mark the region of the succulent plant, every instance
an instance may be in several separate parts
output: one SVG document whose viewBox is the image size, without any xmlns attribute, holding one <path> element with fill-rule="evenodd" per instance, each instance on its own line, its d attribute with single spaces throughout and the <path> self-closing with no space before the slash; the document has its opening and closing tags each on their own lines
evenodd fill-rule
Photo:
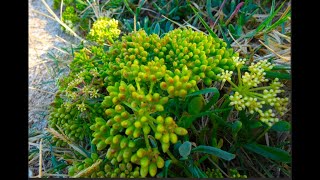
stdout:
<svg viewBox="0 0 320 180">
<path fill-rule="evenodd" d="M 73 61 L 70 65 L 71 70 L 68 76 L 59 81 L 59 92 L 52 107 L 49 125 L 54 128 L 59 125 L 68 137 L 76 141 L 82 141 L 86 139 L 91 139 L 91 143 L 96 146 L 98 153 L 105 152 L 105 157 L 97 168 L 89 169 L 99 158 L 83 160 L 74 164 L 73 168 L 69 169 L 70 176 L 76 174 L 84 168 L 89 168 L 87 173 L 82 174 L 82 177 L 154 177 L 164 165 L 166 156 L 182 136 L 188 134 L 188 130 L 177 125 L 175 116 L 164 109 L 170 98 L 178 98 L 183 102 L 188 94 L 197 90 L 198 84 L 202 82 L 208 86 L 214 81 L 219 79 L 218 74 L 227 70 L 231 71 L 235 69 L 235 60 L 238 56 L 231 48 L 227 48 L 225 43 L 221 39 L 208 36 L 201 32 L 196 32 L 190 29 L 177 29 L 168 33 L 162 38 L 155 34 L 148 35 L 141 30 L 122 36 L 121 40 L 113 40 L 120 34 L 104 27 L 109 23 L 115 26 L 107 26 L 116 29 L 116 21 L 105 19 L 99 19 L 95 23 L 88 36 L 93 40 L 97 41 L 100 45 L 82 49 L 76 53 Z M 106 51 L 102 44 L 108 40 L 111 45 Z M 191 100 L 198 104 L 203 103 L 199 97 Z"/>
</svg>

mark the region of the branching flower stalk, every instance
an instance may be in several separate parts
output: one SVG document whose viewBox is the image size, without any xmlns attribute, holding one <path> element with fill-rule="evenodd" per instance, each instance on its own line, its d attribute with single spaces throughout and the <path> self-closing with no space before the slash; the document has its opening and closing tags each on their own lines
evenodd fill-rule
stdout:
<svg viewBox="0 0 320 180">
<path fill-rule="evenodd" d="M 278 78 L 276 78 L 268 85 L 263 85 L 270 81 L 266 77 L 265 79 L 266 71 L 270 71 L 274 66 L 266 60 L 261 61 L 257 63 L 251 63 L 248 69 L 249 72 L 245 72 L 242 76 L 241 73 L 240 68 L 244 65 L 245 61 L 235 56 L 234 60 L 236 67 L 238 76 L 238 86 L 233 82 L 231 78 L 234 71 L 225 70 L 218 75 L 223 84 L 227 81 L 231 84 L 234 94 L 230 96 L 230 105 L 235 107 L 239 112 L 246 109 L 252 114 L 256 112 L 260 114 L 260 120 L 270 126 L 279 121 L 277 116 L 283 116 L 287 110 L 288 98 L 284 98 L 278 97 L 280 93 L 282 93 L 285 91 L 280 89 L 284 85 L 280 83 Z"/>
</svg>

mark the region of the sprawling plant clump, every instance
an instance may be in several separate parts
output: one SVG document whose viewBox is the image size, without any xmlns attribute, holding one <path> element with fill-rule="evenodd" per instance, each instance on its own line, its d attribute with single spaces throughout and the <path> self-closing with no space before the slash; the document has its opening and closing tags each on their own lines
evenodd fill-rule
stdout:
<svg viewBox="0 0 320 180">
<path fill-rule="evenodd" d="M 239 67 L 238 56 L 224 41 L 187 28 L 173 30 L 161 38 L 157 34 L 147 35 L 145 31 L 141 30 L 122 36 L 121 40 L 115 40 L 120 32 L 117 28 L 117 22 L 103 18 L 96 21 L 88 35 L 88 39 L 98 42 L 98 46 L 85 47 L 79 51 L 75 52 L 74 59 L 70 66 L 70 74 L 59 81 L 59 91 L 52 105 L 52 109 L 49 120 L 49 126 L 57 130 L 62 130 L 65 135 L 73 141 L 83 143 L 89 146 L 93 152 L 90 158 L 75 162 L 69 169 L 69 175 L 76 177 L 118 177 L 122 178 L 155 177 L 164 168 L 166 160 L 171 160 L 179 166 L 184 166 L 174 157 L 173 152 L 177 143 L 181 143 L 189 132 L 188 126 L 182 126 L 178 122 L 185 112 L 172 113 L 167 107 L 172 99 L 183 104 L 189 102 L 187 96 L 199 90 L 199 85 L 210 87 L 214 81 L 227 81 L 231 83 L 231 72 Z M 234 87 L 235 91 L 249 96 L 247 102 L 242 103 L 251 111 L 262 107 L 254 104 L 255 99 L 251 100 L 250 95 L 256 90 L 264 89 L 269 92 L 273 88 L 277 94 L 280 86 L 276 80 L 269 87 L 257 89 L 257 84 L 249 85 L 256 78 L 264 79 L 262 70 L 253 65 L 249 67 L 250 74 L 243 75 L 239 85 Z M 202 96 L 196 96 L 191 100 L 191 104 L 196 104 L 200 106 L 187 110 L 191 114 L 197 114 L 205 103 Z M 268 96 L 276 97 L 265 92 L 265 96 L 256 95 L 260 101 L 261 97 L 267 104 L 273 106 L 279 111 L 283 112 L 277 99 L 268 100 Z M 230 97 L 231 101 L 230 105 L 236 105 L 237 110 L 244 107 L 235 100 L 236 94 Z M 220 177 L 219 172 L 208 170 L 205 176 Z M 56 145 L 67 145 L 55 138 Z M 239 173 L 234 171 L 234 177 L 240 177 Z M 260 67 L 270 66 L 261 63 Z M 261 113 L 261 120 L 265 122 L 264 117 Z M 108 48 L 105 43 L 112 45 Z M 251 73 L 258 73 L 259 77 Z"/>
</svg>

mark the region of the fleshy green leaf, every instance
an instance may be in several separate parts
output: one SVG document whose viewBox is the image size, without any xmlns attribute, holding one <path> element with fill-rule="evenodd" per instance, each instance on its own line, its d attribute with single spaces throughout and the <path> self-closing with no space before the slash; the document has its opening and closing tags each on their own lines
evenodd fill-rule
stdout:
<svg viewBox="0 0 320 180">
<path fill-rule="evenodd" d="M 210 100 L 205 106 L 203 109 L 203 111 L 205 111 L 211 108 L 211 106 L 215 104 L 218 100 L 220 96 L 219 90 L 216 88 L 210 88 L 213 94 L 213 96 Z"/>
<path fill-rule="evenodd" d="M 197 152 L 210 154 L 216 156 L 225 160 L 229 161 L 235 158 L 235 155 L 220 149 L 210 146 L 207 146 L 201 145 L 197 147 L 192 149 L 191 151 L 192 153 Z"/>
<path fill-rule="evenodd" d="M 271 130 L 282 132 L 290 131 L 291 127 L 291 124 L 289 122 L 285 121 L 280 121 L 276 123 L 271 127 Z"/>
<path fill-rule="evenodd" d="M 287 73 L 282 73 L 278 72 L 266 71 L 268 72 L 264 72 L 266 73 L 266 77 L 269 78 L 274 78 L 285 79 L 289 79 L 287 80 L 291 79 L 291 75 Z"/>
<path fill-rule="evenodd" d="M 241 130 L 242 126 L 242 122 L 240 121 L 235 121 L 234 124 L 233 122 L 231 126 L 232 130 L 232 134 L 235 135 Z"/>
<path fill-rule="evenodd" d="M 247 148 L 246 149 L 256 153 L 267 158 L 269 158 L 276 161 L 290 163 L 291 161 L 291 157 L 289 153 L 281 149 L 273 147 L 269 147 L 267 146 L 254 143 L 250 143 L 252 144 L 246 144 L 245 143 L 244 148 Z"/>
<path fill-rule="evenodd" d="M 188 141 L 184 142 L 179 148 L 179 152 L 182 157 L 186 157 L 190 154 L 191 150 L 191 143 Z"/>
</svg>

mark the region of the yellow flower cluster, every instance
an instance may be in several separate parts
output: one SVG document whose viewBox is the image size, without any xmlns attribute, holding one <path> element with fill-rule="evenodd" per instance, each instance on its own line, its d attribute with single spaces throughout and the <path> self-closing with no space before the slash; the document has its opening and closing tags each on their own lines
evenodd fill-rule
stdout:
<svg viewBox="0 0 320 180">
<path fill-rule="evenodd" d="M 88 39 L 96 42 L 101 45 L 105 43 L 113 43 L 115 39 L 119 37 L 121 31 L 118 28 L 118 21 L 114 19 L 110 19 L 105 17 L 101 17 L 94 22 L 92 27 L 87 37 Z"/>
<path fill-rule="evenodd" d="M 278 78 L 276 78 L 267 86 L 260 86 L 264 83 L 270 81 L 265 76 L 267 71 L 271 70 L 273 67 L 273 65 L 265 60 L 257 63 L 252 63 L 248 68 L 249 72 L 245 72 L 241 77 L 240 69 L 244 64 L 244 60 L 239 60 L 239 58 L 234 58 L 235 63 L 238 71 L 238 85 L 231 81 L 232 71 L 223 71 L 216 76 L 223 82 L 228 81 L 232 85 L 232 89 L 236 92 L 230 96 L 230 105 L 235 107 L 239 111 L 247 109 L 251 114 L 255 113 L 255 112 L 259 113 L 261 121 L 264 122 L 270 126 L 274 123 L 279 121 L 277 114 L 281 116 L 284 115 L 287 110 L 288 98 L 282 98 L 277 96 L 284 91 L 280 89 L 284 85 L 280 83 Z"/>
</svg>

